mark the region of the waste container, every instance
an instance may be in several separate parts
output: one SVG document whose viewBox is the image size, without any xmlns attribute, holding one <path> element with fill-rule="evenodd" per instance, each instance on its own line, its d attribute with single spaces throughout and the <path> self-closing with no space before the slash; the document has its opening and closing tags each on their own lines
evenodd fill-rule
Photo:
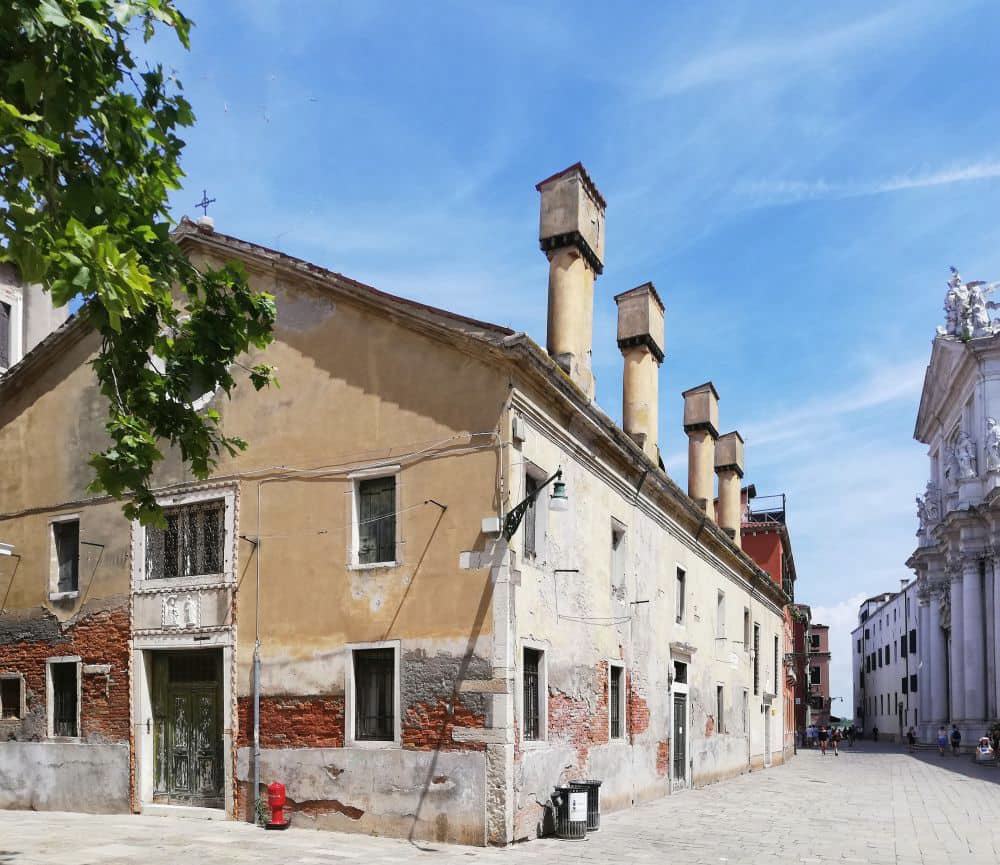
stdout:
<svg viewBox="0 0 1000 865">
<path fill-rule="evenodd" d="M 587 793 L 583 790 L 572 790 L 570 786 L 556 786 L 552 798 L 556 810 L 555 820 L 557 837 L 568 840 L 585 840 L 587 825 Z"/>
<path fill-rule="evenodd" d="M 571 792 L 587 792 L 587 831 L 597 831 L 600 827 L 600 788 L 602 781 L 591 779 L 587 780 L 570 782 Z"/>
</svg>

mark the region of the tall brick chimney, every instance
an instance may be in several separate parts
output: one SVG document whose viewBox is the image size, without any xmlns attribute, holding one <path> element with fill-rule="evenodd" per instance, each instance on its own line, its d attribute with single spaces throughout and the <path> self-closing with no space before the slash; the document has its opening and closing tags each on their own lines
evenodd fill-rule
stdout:
<svg viewBox="0 0 1000 865">
<path fill-rule="evenodd" d="M 624 358 L 623 379 L 623 428 L 654 462 L 658 462 L 658 372 L 664 356 L 664 306 L 651 281 L 614 297 L 618 310 L 617 343 Z"/>
<path fill-rule="evenodd" d="M 594 279 L 604 270 L 604 227 L 606 203 L 582 165 L 576 164 L 538 183 L 536 189 L 541 193 L 539 238 L 541 248 L 549 260 L 547 351 L 590 399 L 594 399 L 595 387 L 591 361 L 593 322 Z"/>
<path fill-rule="evenodd" d="M 715 444 L 718 437 L 718 395 L 712 383 L 708 382 L 683 392 L 684 404 L 684 429 L 689 438 L 688 461 L 688 495 L 714 520 L 714 489 L 713 476 L 715 464 Z"/>
</svg>

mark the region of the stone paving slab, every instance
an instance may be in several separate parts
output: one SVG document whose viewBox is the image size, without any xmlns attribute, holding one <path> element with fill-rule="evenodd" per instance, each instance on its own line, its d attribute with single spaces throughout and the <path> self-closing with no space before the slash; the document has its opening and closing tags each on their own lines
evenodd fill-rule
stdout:
<svg viewBox="0 0 1000 865">
<path fill-rule="evenodd" d="M 912 755 L 865 743 L 836 757 L 806 750 L 788 764 L 602 817 L 602 829 L 582 843 L 543 839 L 500 850 L 463 847 L 298 829 L 270 833 L 246 824 L 175 817 L 97 816 L 74 814 L 0 811 L 0 865 L 249 865 L 253 863 L 301 863 L 305 865 L 411 865 L 415 863 L 471 863 L 517 865 L 576 863 L 656 863 L 660 865 L 767 865 L 843 863 L 862 865 L 998 865 L 1000 861 L 1000 768 L 975 766 L 965 758 L 939 757 L 936 753 Z"/>
</svg>

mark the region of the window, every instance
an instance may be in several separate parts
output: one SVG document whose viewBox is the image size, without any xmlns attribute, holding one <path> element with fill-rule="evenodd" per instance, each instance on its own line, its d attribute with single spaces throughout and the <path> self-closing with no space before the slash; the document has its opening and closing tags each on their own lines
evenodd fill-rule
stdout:
<svg viewBox="0 0 1000 865">
<path fill-rule="evenodd" d="M 716 617 L 716 637 L 721 639 L 726 637 L 725 616 L 725 593 L 720 590 L 717 594 Z"/>
<path fill-rule="evenodd" d="M 23 680 L 20 675 L 8 675 L 0 678 L 0 720 L 22 719 L 24 713 L 23 696 Z"/>
<path fill-rule="evenodd" d="M 357 480 L 357 564 L 387 564 L 396 562 L 396 475 Z"/>
<path fill-rule="evenodd" d="M 818 650 L 820 647 L 820 634 L 810 634 L 810 645 L 813 650 Z"/>
<path fill-rule="evenodd" d="M 66 519 L 51 523 L 52 540 L 53 580 L 54 591 L 61 593 L 77 592 L 79 587 L 79 519 Z"/>
<path fill-rule="evenodd" d="M 821 684 L 821 668 L 818 666 L 811 666 L 810 669 L 810 683 L 814 685 Z"/>
<path fill-rule="evenodd" d="M 906 656 L 907 652 L 907 636 L 903 635 L 900 639 L 900 646 L 899 651 L 902 656 Z"/>
<path fill-rule="evenodd" d="M 11 340 L 11 305 L 0 301 L 0 369 L 6 369 L 10 366 L 11 354 L 10 348 Z"/>
<path fill-rule="evenodd" d="M 743 642 L 745 651 L 750 651 L 751 629 L 751 618 L 749 608 L 744 607 L 743 616 Z"/>
<path fill-rule="evenodd" d="M 678 684 L 687 684 L 687 664 L 680 661 L 674 661 L 674 681 Z"/>
<path fill-rule="evenodd" d="M 916 629 L 911 629 L 909 633 L 909 650 L 910 654 L 915 654 L 917 651 L 917 634 Z"/>
<path fill-rule="evenodd" d="M 353 649 L 354 725 L 354 739 L 358 741 L 369 741 L 390 742 L 395 740 L 396 667 L 395 652 L 393 648 Z"/>
<path fill-rule="evenodd" d="M 883 652 L 881 646 L 878 650 L 878 666 L 880 669 L 883 665 Z"/>
<path fill-rule="evenodd" d="M 910 693 L 917 693 L 917 685 L 918 679 L 917 674 L 911 674 L 909 678 L 909 687 Z"/>
<path fill-rule="evenodd" d="M 865 640 L 870 639 L 870 631 L 867 627 L 864 632 L 864 636 Z"/>
<path fill-rule="evenodd" d="M 723 685 L 716 685 L 716 729 L 718 733 L 725 733 L 724 716 L 724 689 Z"/>
<path fill-rule="evenodd" d="M 611 547 L 611 582 L 612 590 L 620 592 L 619 601 L 625 602 L 624 590 L 626 562 L 625 529 L 618 521 L 612 520 L 610 541 Z"/>
<path fill-rule="evenodd" d="M 904 695 L 908 693 L 908 680 L 906 676 L 903 676 L 901 680 L 901 690 Z"/>
<path fill-rule="evenodd" d="M 773 640 L 773 676 L 774 682 L 773 692 L 776 696 L 779 692 L 779 637 L 776 635 Z"/>
<path fill-rule="evenodd" d="M 760 637 L 760 628 L 759 624 L 755 622 L 753 626 L 753 689 L 754 695 L 759 695 L 760 691 L 760 665 L 759 661 Z"/>
<path fill-rule="evenodd" d="M 623 666 L 612 663 L 609 668 L 609 697 L 610 735 L 611 739 L 620 739 L 624 737 L 624 714 L 625 705 L 624 670 Z"/>
<path fill-rule="evenodd" d="M 865 662 L 865 672 L 871 672 L 871 657 L 866 655 Z"/>
<path fill-rule="evenodd" d="M 536 530 L 537 526 L 537 494 L 539 482 L 533 475 L 525 473 L 525 498 L 531 497 L 523 518 L 524 531 L 523 537 L 524 556 L 537 556 Z"/>
<path fill-rule="evenodd" d="M 675 598 L 676 622 L 679 624 L 684 624 L 686 612 L 685 587 L 686 574 L 683 568 L 677 567 L 676 571 Z"/>
<path fill-rule="evenodd" d="M 523 657 L 523 730 L 524 740 L 533 741 L 541 740 L 543 736 L 543 652 L 532 648 L 525 647 Z"/>
<path fill-rule="evenodd" d="M 862 650 L 861 640 L 859 638 L 857 641 L 857 645 L 856 652 L 860 654 Z"/>
<path fill-rule="evenodd" d="M 749 712 L 748 708 L 749 702 L 749 697 L 747 689 L 742 689 L 742 728 L 745 735 L 749 730 Z"/>
<path fill-rule="evenodd" d="M 47 665 L 49 695 L 48 706 L 50 735 L 57 737 L 79 737 L 79 663 L 77 659 L 71 660 L 51 660 Z"/>
<path fill-rule="evenodd" d="M 192 503 L 163 509 L 166 528 L 151 527 L 146 530 L 146 571 L 148 579 L 162 579 L 221 574 L 224 569 L 225 503 L 222 499 Z"/>
</svg>

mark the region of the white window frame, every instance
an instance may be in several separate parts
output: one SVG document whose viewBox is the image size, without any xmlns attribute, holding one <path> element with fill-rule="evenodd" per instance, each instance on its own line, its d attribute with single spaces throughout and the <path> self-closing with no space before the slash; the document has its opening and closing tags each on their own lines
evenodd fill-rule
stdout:
<svg viewBox="0 0 1000 865">
<path fill-rule="evenodd" d="M 715 728 L 717 734 L 726 734 L 728 731 L 724 723 L 725 719 L 726 700 L 724 683 L 720 681 L 716 681 L 716 690 L 715 711 L 717 716 Z"/>
<path fill-rule="evenodd" d="M 522 748 L 528 749 L 546 746 L 548 741 L 548 660 L 549 646 L 542 642 L 522 638 L 517 660 L 517 691 L 516 698 L 518 717 L 521 733 Z M 537 739 L 528 740 L 524 734 L 525 722 L 523 698 L 524 692 L 524 649 L 531 649 L 541 653 L 538 688 L 539 692 L 539 735 Z"/>
<path fill-rule="evenodd" d="M 751 650 L 752 630 L 752 617 L 750 608 L 745 606 L 743 609 L 743 633 L 744 651 L 749 654 Z"/>
<path fill-rule="evenodd" d="M 235 584 L 236 495 L 237 491 L 235 484 L 226 483 L 182 492 L 158 495 L 155 500 L 162 507 L 169 508 L 216 500 L 224 502 L 223 574 L 216 574 L 153 579 L 148 576 L 146 569 L 146 528 L 137 520 L 132 521 L 132 577 L 134 590 L 155 587 L 168 588 L 221 582 L 228 585 Z"/>
<path fill-rule="evenodd" d="M 549 491 L 545 488 L 536 495 L 533 508 L 527 510 L 518 531 L 520 536 L 519 543 L 523 559 L 530 562 L 537 562 L 544 561 L 547 547 L 548 509 Z M 522 477 L 521 500 L 527 497 L 527 481 L 530 476 L 540 487 L 550 476 L 540 467 L 532 461 L 525 459 Z M 527 520 L 533 515 L 534 521 L 534 536 L 535 546 L 533 551 L 529 552 L 525 549 L 525 527 Z"/>
<path fill-rule="evenodd" d="M 82 658 L 78 656 L 58 656 L 46 658 L 46 711 L 47 737 L 52 740 L 72 742 L 82 739 L 81 713 L 82 693 Z M 77 735 L 72 737 L 62 736 L 56 736 L 54 732 L 54 691 L 51 670 L 53 664 L 73 663 L 76 667 L 76 725 Z"/>
<path fill-rule="evenodd" d="M 686 626 L 687 620 L 687 569 L 680 564 L 675 562 L 674 585 L 674 600 L 675 624 L 680 627 Z M 680 587 L 679 583 L 683 585 L 683 590 L 679 591 Z"/>
<path fill-rule="evenodd" d="M 9 366 L 0 366 L 0 375 L 14 366 L 24 357 L 23 334 L 23 289 L 19 286 L 0 284 L 0 300 L 10 306 L 9 361 Z"/>
<path fill-rule="evenodd" d="M 3 714 L 2 691 L 0 691 L 0 724 L 5 723 L 11 723 L 22 721 L 26 714 L 26 681 L 23 674 L 15 672 L 8 672 L 6 673 L 0 673 L 0 681 L 18 681 L 20 684 L 18 714 L 16 718 L 3 718 Z"/>
<path fill-rule="evenodd" d="M 627 673 L 624 661 L 609 658 L 608 667 L 607 698 L 608 704 L 608 737 L 610 742 L 619 742 L 626 741 L 628 737 L 627 708 Z M 613 669 L 621 670 L 621 684 L 619 696 L 619 714 L 621 722 L 621 736 L 613 736 L 611 726 L 611 678 Z"/>
<path fill-rule="evenodd" d="M 401 554 L 402 539 L 401 470 L 401 465 L 389 465 L 354 471 L 347 476 L 350 482 L 350 528 L 349 551 L 347 567 L 351 570 L 365 570 L 393 568 L 403 564 Z M 359 558 L 360 534 L 360 481 L 392 477 L 395 484 L 394 494 L 395 522 L 395 560 L 387 562 L 360 563 Z"/>
<path fill-rule="evenodd" d="M 397 640 L 346 644 L 345 650 L 345 746 L 360 749 L 397 749 L 401 747 L 401 693 L 400 670 L 401 641 Z M 394 718 L 392 740 L 359 740 L 355 738 L 356 726 L 356 684 L 354 676 L 354 654 L 357 650 L 392 649 L 394 660 L 394 692 L 393 696 Z"/>
<path fill-rule="evenodd" d="M 78 541 L 77 560 L 77 590 L 62 592 L 58 590 L 59 570 L 58 554 L 55 533 L 55 526 L 59 524 L 74 522 L 78 523 L 82 532 L 81 514 L 77 512 L 55 516 L 50 519 L 48 525 L 48 534 L 50 555 L 48 597 L 50 601 L 70 600 L 79 597 L 79 586 L 82 576 L 80 548 L 83 544 Z"/>
<path fill-rule="evenodd" d="M 726 623 L 726 592 L 720 589 L 717 590 L 716 609 L 715 635 L 717 640 L 724 640 L 727 634 Z"/>
</svg>

